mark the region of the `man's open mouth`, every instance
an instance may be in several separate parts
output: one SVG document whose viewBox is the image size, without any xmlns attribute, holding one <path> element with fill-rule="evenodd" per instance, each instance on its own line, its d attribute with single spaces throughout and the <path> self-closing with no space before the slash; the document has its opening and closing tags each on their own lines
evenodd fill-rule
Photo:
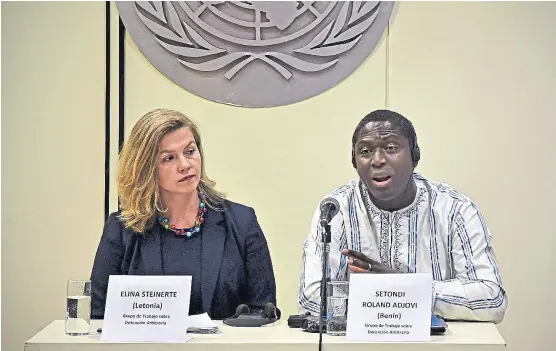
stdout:
<svg viewBox="0 0 556 351">
<path fill-rule="evenodd" d="M 372 180 L 378 183 L 380 183 L 388 181 L 391 177 L 392 176 L 380 176 L 376 177 L 372 177 Z"/>
</svg>

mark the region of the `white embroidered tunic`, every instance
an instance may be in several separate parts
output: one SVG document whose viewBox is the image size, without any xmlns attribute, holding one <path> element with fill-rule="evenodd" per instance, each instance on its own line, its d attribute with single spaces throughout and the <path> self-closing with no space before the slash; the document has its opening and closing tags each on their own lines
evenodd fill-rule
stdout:
<svg viewBox="0 0 556 351">
<path fill-rule="evenodd" d="M 491 234 L 477 206 L 467 197 L 444 183 L 428 180 L 419 174 L 413 173 L 417 188 L 417 194 L 412 204 L 403 209 L 391 212 L 383 211 L 374 206 L 364 185 L 359 179 L 355 179 L 331 192 L 325 197 L 334 197 L 340 203 L 340 212 L 331 220 L 331 238 L 329 258 L 329 276 L 331 280 L 348 280 L 347 257 L 341 254 L 342 249 L 349 249 L 361 252 L 371 258 L 398 271 L 407 273 L 422 272 L 433 273 L 433 312 L 449 320 L 468 320 L 501 322 L 507 306 L 507 298 L 503 288 L 498 267 L 491 244 Z M 319 223 L 320 211 L 318 207 L 314 214 L 309 235 L 304 243 L 302 269 L 298 301 L 302 312 L 319 313 L 321 271 L 321 241 L 322 229 Z"/>
</svg>

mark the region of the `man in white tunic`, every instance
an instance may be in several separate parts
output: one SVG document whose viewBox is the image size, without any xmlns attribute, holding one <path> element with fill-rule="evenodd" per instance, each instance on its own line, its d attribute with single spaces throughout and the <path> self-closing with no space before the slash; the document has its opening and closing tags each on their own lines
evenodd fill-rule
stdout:
<svg viewBox="0 0 556 351">
<path fill-rule="evenodd" d="M 359 176 L 324 196 L 336 199 L 340 205 L 340 210 L 330 221 L 331 237 L 329 260 L 329 280 L 348 280 L 348 272 L 393 273 L 432 273 L 433 281 L 432 312 L 448 320 L 487 321 L 502 322 L 507 306 L 507 297 L 503 288 L 498 267 L 491 243 L 491 234 L 476 204 L 469 198 L 444 183 L 430 180 L 413 171 L 421 157 L 413 124 L 400 114 L 387 110 L 378 110 L 366 115 L 356 128 L 352 140 L 352 162 Z M 320 284 L 322 275 L 320 210 L 317 206 L 312 221 L 310 232 L 303 246 L 303 263 L 298 300 L 302 312 L 320 313 Z"/>
</svg>

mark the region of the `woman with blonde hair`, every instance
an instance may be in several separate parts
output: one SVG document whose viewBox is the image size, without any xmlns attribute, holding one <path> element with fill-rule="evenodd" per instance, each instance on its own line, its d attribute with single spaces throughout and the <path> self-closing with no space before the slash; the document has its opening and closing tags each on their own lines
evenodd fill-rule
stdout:
<svg viewBox="0 0 556 351">
<path fill-rule="evenodd" d="M 266 303 L 270 302 L 276 305 L 276 285 L 268 246 L 253 209 L 230 201 L 214 188 L 214 182 L 209 179 L 205 171 L 205 163 L 199 131 L 193 122 L 180 112 L 163 109 L 158 109 L 147 113 L 136 123 L 121 152 L 118 173 L 118 187 L 121 210 L 111 214 L 105 225 L 96 254 L 91 276 L 92 286 L 92 319 L 103 319 L 109 275 L 192 275 L 190 314 L 207 313 L 213 319 L 224 319 L 233 315 L 238 305 L 245 304 L 254 309 L 263 309 Z"/>
</svg>

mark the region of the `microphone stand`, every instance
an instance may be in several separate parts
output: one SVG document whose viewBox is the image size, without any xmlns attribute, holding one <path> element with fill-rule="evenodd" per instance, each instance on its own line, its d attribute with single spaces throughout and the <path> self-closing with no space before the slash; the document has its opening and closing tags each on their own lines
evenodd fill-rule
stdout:
<svg viewBox="0 0 556 351">
<path fill-rule="evenodd" d="M 329 254 L 331 238 L 330 225 L 325 219 L 321 220 L 321 225 L 324 229 L 322 235 L 322 266 L 321 291 L 321 299 L 319 319 L 319 351 L 323 350 L 322 349 L 322 335 L 324 322 L 323 318 L 326 314 L 327 306 L 327 282 L 329 281 L 328 272 L 329 258 Z"/>
</svg>

